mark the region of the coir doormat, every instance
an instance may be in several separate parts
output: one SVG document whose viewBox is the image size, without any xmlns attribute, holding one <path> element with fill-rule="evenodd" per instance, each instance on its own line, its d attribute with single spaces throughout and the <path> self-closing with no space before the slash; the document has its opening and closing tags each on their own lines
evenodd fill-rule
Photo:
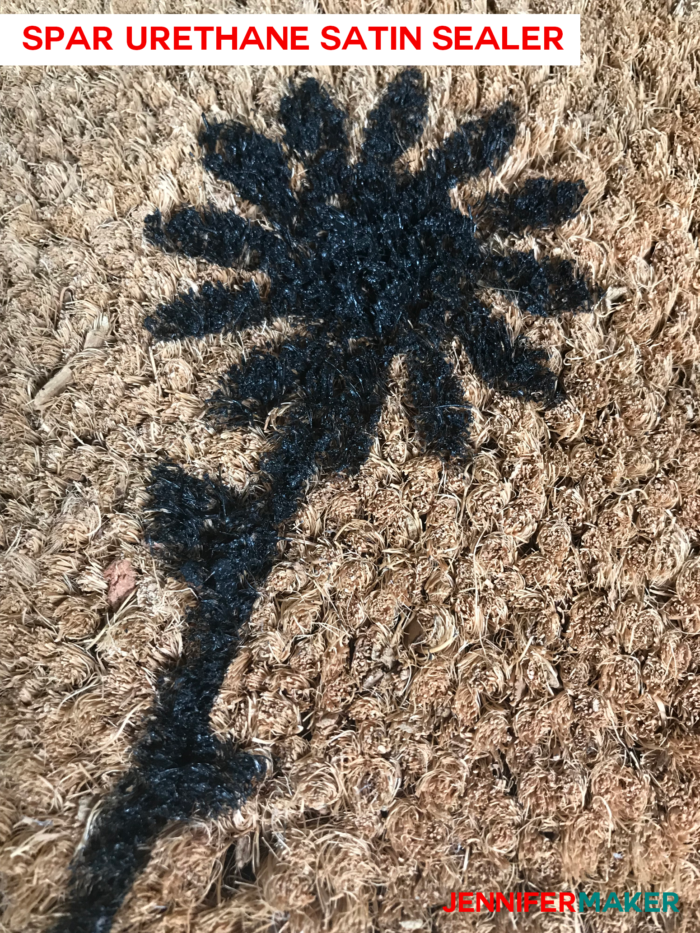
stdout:
<svg viewBox="0 0 700 933">
<path fill-rule="evenodd" d="M 679 912 L 521 913 L 518 929 L 697 929 L 700 823 L 700 418 L 698 388 L 697 162 L 700 151 L 699 26 L 690 7 L 625 3 L 582 11 L 582 66 L 570 69 L 8 68 L 2 78 L 0 538 L 3 787 L 0 796 L 0 863 L 5 930 L 117 932 L 512 930 L 512 913 L 459 910 L 459 892 L 531 893 L 639 905 L 649 892 L 673 892 Z"/>
</svg>

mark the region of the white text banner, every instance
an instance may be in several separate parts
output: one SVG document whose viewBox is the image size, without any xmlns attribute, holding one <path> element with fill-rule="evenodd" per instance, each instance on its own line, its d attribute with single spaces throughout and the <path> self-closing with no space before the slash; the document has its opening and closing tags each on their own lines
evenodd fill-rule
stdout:
<svg viewBox="0 0 700 933">
<path fill-rule="evenodd" d="M 28 15 L 0 14 L 0 64 L 7 65 L 307 65 L 493 65 L 574 66 L 580 63 L 580 24 L 579 15 L 433 15 L 306 15 L 302 14 L 270 15 Z"/>
</svg>

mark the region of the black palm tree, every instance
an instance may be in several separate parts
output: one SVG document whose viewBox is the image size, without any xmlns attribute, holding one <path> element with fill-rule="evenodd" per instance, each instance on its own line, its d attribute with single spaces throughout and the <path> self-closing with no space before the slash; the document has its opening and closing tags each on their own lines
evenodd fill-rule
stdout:
<svg viewBox="0 0 700 933">
<path fill-rule="evenodd" d="M 155 469 L 150 488 L 155 515 L 149 532 L 199 595 L 198 607 L 189 613 L 186 643 L 179 666 L 162 677 L 155 707 L 133 752 L 133 766 L 109 797 L 74 867 L 68 911 L 54 929 L 74 933 L 106 931 L 131 882 L 147 861 L 152 843 L 168 822 L 239 805 L 264 770 L 261 761 L 215 740 L 208 725 L 211 708 L 236 649 L 240 625 L 249 617 L 259 586 L 272 567 L 280 525 L 292 517 L 311 474 L 358 470 L 367 456 L 386 391 L 387 369 L 397 353 L 408 359 L 410 399 L 425 446 L 446 456 L 461 456 L 467 444 L 470 411 L 445 349 L 457 338 L 483 381 L 506 393 L 553 403 L 557 385 L 541 354 L 511 337 L 502 319 L 493 317 L 479 297 L 485 287 L 505 290 L 523 311 L 536 315 L 557 315 L 589 306 L 589 291 L 567 261 L 537 260 L 532 252 L 494 253 L 485 234 L 515 232 L 562 222 L 574 215 L 586 190 L 583 184 L 536 179 L 508 197 L 489 199 L 481 208 L 479 226 L 453 206 L 448 192 L 461 180 L 500 165 L 516 136 L 515 110 L 506 103 L 487 117 L 466 123 L 427 156 L 425 168 L 415 175 L 396 166 L 397 159 L 420 138 L 428 111 L 421 73 L 410 69 L 393 80 L 368 121 L 359 161 L 349 164 L 344 114 L 313 78 L 298 84 L 281 102 L 279 115 L 286 132 L 283 146 L 238 123 L 207 123 L 201 135 L 205 167 L 266 213 L 268 225 L 249 222 L 234 212 L 179 210 L 164 224 L 159 212 L 146 219 L 146 237 L 157 246 L 226 266 L 236 263 L 260 269 L 270 278 L 265 295 L 251 281 L 240 290 L 209 283 L 164 305 L 145 323 L 156 339 L 166 340 L 239 329 L 283 317 L 297 323 L 293 339 L 254 352 L 229 370 L 210 403 L 210 415 L 226 423 L 264 422 L 270 410 L 288 401 L 260 468 L 263 483 L 254 494 L 242 495 L 215 479 L 196 479 L 169 461 Z M 303 162 L 305 173 L 301 190 L 292 191 L 286 152 Z"/>
</svg>

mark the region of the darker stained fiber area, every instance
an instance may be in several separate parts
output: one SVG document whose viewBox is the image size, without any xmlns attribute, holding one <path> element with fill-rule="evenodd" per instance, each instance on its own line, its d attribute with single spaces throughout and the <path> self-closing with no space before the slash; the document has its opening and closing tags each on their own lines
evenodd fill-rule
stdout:
<svg viewBox="0 0 700 933">
<path fill-rule="evenodd" d="M 241 494 L 214 478 L 199 479 L 165 461 L 152 472 L 150 538 L 200 597 L 188 617 L 183 655 L 176 669 L 163 673 L 155 705 L 133 754 L 133 766 L 105 802 L 73 870 L 72 892 L 55 933 L 106 931 L 132 881 L 147 862 L 153 841 L 168 823 L 240 805 L 265 771 L 261 761 L 215 739 L 208 724 L 211 709 L 261 584 L 273 566 L 278 540 L 313 474 L 358 470 L 367 456 L 386 392 L 388 367 L 398 354 L 408 361 L 407 404 L 425 448 L 448 458 L 465 455 L 471 415 L 453 362 L 460 347 L 482 379 L 502 392 L 550 405 L 558 398 L 556 383 L 543 354 L 511 336 L 503 320 L 492 315 L 483 298 L 486 288 L 502 290 L 524 311 L 539 316 L 586 310 L 590 302 L 587 286 L 570 263 L 536 258 L 533 252 L 494 250 L 490 237 L 560 223 L 574 215 L 585 193 L 584 184 L 535 179 L 506 197 L 487 199 L 480 207 L 478 224 L 453 206 L 449 191 L 457 182 L 500 166 L 516 134 L 516 115 L 510 104 L 462 125 L 411 174 L 396 162 L 421 137 L 428 112 L 422 73 L 408 69 L 391 82 L 368 120 L 360 159 L 349 163 L 345 114 L 313 78 L 294 85 L 280 104 L 279 116 L 286 133 L 282 145 L 237 122 L 205 122 L 200 138 L 206 168 L 263 211 L 269 223 L 249 222 L 233 212 L 183 207 L 165 222 L 158 212 L 146 219 L 145 236 L 158 247 L 221 265 L 263 270 L 270 284 L 262 293 L 252 281 L 237 289 L 210 282 L 161 306 L 145 323 L 156 339 L 167 340 L 233 331 L 285 317 L 295 323 L 295 336 L 252 351 L 224 376 L 208 407 L 216 424 L 264 424 L 271 410 L 282 406 L 254 494 Z M 290 153 L 305 166 L 301 187 L 291 189 Z"/>
</svg>

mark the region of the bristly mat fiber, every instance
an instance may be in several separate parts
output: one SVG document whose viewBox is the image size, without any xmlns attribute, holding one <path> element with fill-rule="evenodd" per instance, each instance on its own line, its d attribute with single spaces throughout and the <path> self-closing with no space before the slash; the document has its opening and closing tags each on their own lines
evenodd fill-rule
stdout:
<svg viewBox="0 0 700 933">
<path fill-rule="evenodd" d="M 392 81 L 368 119 L 359 160 L 350 164 L 345 114 L 315 79 L 300 81 L 281 102 L 278 116 L 285 130 L 283 146 L 237 122 L 218 123 L 205 118 L 200 138 L 206 169 L 262 211 L 267 223 L 251 222 L 234 211 L 179 209 L 165 223 L 158 212 L 146 219 L 146 237 L 158 247 L 223 266 L 240 265 L 263 272 L 268 284 L 231 288 L 208 282 L 161 306 L 145 324 L 158 341 L 240 330 L 285 318 L 295 326 L 295 336 L 254 351 L 228 371 L 209 403 L 209 417 L 220 426 L 265 424 L 272 410 L 282 408 L 259 469 L 266 482 L 255 495 L 241 494 L 214 477 L 195 478 L 173 462 L 163 462 L 152 472 L 150 537 L 198 595 L 198 606 L 189 613 L 185 646 L 178 666 L 162 674 L 155 706 L 133 751 L 133 765 L 104 803 L 74 864 L 70 899 L 54 933 L 96 933 L 107 930 L 132 881 L 148 861 L 151 846 L 170 821 L 209 816 L 240 805 L 266 771 L 262 761 L 214 738 L 210 725 L 211 710 L 257 597 L 257 588 L 273 568 L 280 530 L 296 511 L 311 476 L 355 473 L 366 460 L 388 388 L 388 372 L 394 358 L 404 358 L 408 374 L 407 397 L 424 450 L 455 460 L 467 455 L 471 412 L 451 359 L 457 343 L 485 384 L 505 394 L 550 405 L 562 399 L 543 352 L 528 346 L 524 337 L 513 338 L 503 318 L 493 315 L 483 296 L 488 288 L 502 292 L 526 314 L 545 317 L 589 309 L 589 289 L 568 260 L 539 258 L 531 251 L 496 251 L 491 238 L 559 224 L 574 216 L 586 191 L 584 184 L 536 178 L 510 194 L 485 199 L 475 220 L 455 207 L 449 194 L 457 183 L 499 167 L 516 137 L 517 113 L 507 102 L 485 116 L 464 123 L 412 173 L 401 167 L 401 157 L 421 138 L 427 115 L 427 98 L 420 72 L 408 69 Z M 292 190 L 289 156 L 304 164 L 303 184 Z"/>
</svg>

